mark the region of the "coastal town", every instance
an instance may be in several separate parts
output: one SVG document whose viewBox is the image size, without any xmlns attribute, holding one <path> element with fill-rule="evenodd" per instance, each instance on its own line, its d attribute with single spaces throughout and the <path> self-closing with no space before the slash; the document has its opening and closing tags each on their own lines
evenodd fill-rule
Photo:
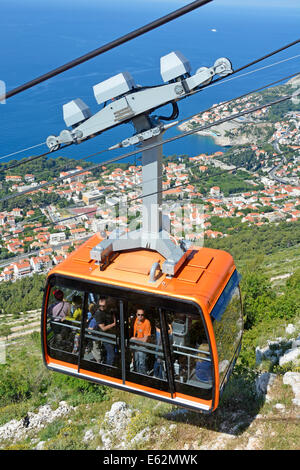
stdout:
<svg viewBox="0 0 300 470">
<path fill-rule="evenodd" d="M 271 123 L 267 120 L 269 109 L 264 108 L 251 115 L 251 120 L 231 121 L 231 128 L 223 128 L 224 145 L 230 145 L 229 150 L 218 151 L 213 154 L 181 155 L 164 159 L 163 170 L 163 213 L 167 214 L 167 223 L 175 243 L 183 239 L 202 246 L 205 239 L 231 236 L 231 230 L 253 225 L 276 224 L 283 221 L 292 224 L 300 219 L 300 111 L 293 110 L 285 113 L 283 118 Z M 92 172 L 77 165 L 67 171 L 60 171 L 59 182 L 46 187 L 38 188 L 44 181 L 36 178 L 35 174 L 6 174 L 0 188 L 9 194 L 18 193 L 28 189 L 35 195 L 55 193 L 63 204 L 34 204 L 29 208 L 20 208 L 16 196 L 15 205 L 11 210 L 0 210 L 0 281 L 11 281 L 36 273 L 46 273 L 55 265 L 61 262 L 73 250 L 96 232 L 101 232 L 106 237 L 116 228 L 124 232 L 141 227 L 142 179 L 141 166 L 132 164 L 102 166 L 97 176 Z M 232 104 L 221 103 L 183 123 L 178 129 L 182 131 L 229 116 L 255 104 L 255 98 L 250 96 L 236 101 Z M 255 130 L 263 128 L 268 134 L 268 140 L 258 138 L 253 142 L 253 135 L 259 136 Z M 220 130 L 213 129 L 212 138 L 221 139 Z M 241 131 L 246 140 L 236 141 Z M 247 133 L 244 126 L 249 127 L 252 131 Z M 236 177 L 240 184 L 235 186 Z M 247 139 L 253 143 L 246 143 Z"/>
</svg>

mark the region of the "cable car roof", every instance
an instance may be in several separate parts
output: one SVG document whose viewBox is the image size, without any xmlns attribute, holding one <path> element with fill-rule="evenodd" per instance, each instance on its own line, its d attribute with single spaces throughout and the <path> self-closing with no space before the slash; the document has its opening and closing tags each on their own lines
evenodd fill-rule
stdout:
<svg viewBox="0 0 300 470">
<path fill-rule="evenodd" d="M 99 233 L 97 233 L 68 256 L 68 258 L 50 271 L 49 275 L 54 274 L 83 279 L 94 283 L 98 282 L 122 288 L 129 288 L 146 292 L 198 302 L 209 313 L 221 293 L 225 285 L 235 268 L 232 256 L 224 251 L 208 248 L 191 247 L 187 252 L 186 260 L 175 276 L 170 278 L 160 272 L 153 282 L 149 282 L 149 277 L 152 265 L 157 262 L 161 266 L 166 259 L 157 252 L 144 249 L 132 251 L 119 252 L 105 269 L 101 271 L 98 264 L 90 258 L 90 250 L 102 240 Z"/>
</svg>

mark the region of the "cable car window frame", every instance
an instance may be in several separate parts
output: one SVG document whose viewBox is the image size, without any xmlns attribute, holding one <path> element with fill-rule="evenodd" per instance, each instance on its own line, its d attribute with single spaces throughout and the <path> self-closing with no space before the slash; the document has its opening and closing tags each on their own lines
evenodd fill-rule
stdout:
<svg viewBox="0 0 300 470">
<path fill-rule="evenodd" d="M 143 304 L 146 305 L 151 297 L 151 306 L 156 307 L 161 316 L 163 316 L 165 324 L 162 328 L 163 347 L 166 361 L 168 368 L 167 379 L 164 387 L 164 383 L 155 377 L 144 377 L 143 385 L 148 386 L 153 389 L 164 390 L 170 393 L 172 398 L 174 393 L 179 392 L 185 395 L 206 400 L 211 400 L 213 405 L 215 398 L 215 378 L 214 363 L 215 359 L 212 350 L 210 337 L 208 333 L 207 327 L 201 307 L 196 302 L 186 299 L 180 299 L 159 294 L 146 292 L 127 288 L 119 286 L 112 286 L 99 281 L 94 281 L 81 279 L 66 275 L 58 274 L 52 274 L 47 280 L 47 288 L 44 295 L 42 311 L 42 329 L 44 324 L 46 315 L 45 308 L 47 298 L 46 291 L 56 284 L 63 288 L 74 288 L 74 283 L 76 283 L 76 289 L 87 293 L 91 292 L 109 297 L 118 298 L 123 306 L 123 316 L 125 307 L 129 301 L 137 302 L 137 296 L 143 297 Z M 166 336 L 167 327 L 166 322 L 166 317 L 163 312 L 165 310 L 177 312 L 182 312 L 183 306 L 188 313 L 199 316 L 203 323 L 209 346 L 209 350 L 211 354 L 212 372 L 212 382 L 211 393 L 207 397 L 207 390 L 188 384 L 183 384 L 180 390 L 175 386 L 174 377 L 174 368 L 172 362 L 172 352 Z M 121 353 L 121 362 L 120 373 L 116 376 L 116 367 L 111 370 L 104 365 L 102 370 L 97 366 L 91 366 L 91 361 L 86 368 L 86 363 L 82 358 L 81 348 L 78 356 L 77 369 L 78 372 L 82 370 L 94 372 L 115 378 L 120 378 L 126 386 L 130 389 L 127 371 L 125 381 L 123 368 L 124 358 Z M 42 344 L 43 356 L 46 367 L 48 366 L 45 360 L 46 353 L 51 358 L 47 345 L 42 338 Z M 85 308 L 82 317 L 82 326 L 87 314 Z M 121 332 L 122 328 L 120 328 L 120 343 L 125 340 L 121 336 Z M 81 341 L 85 331 L 81 328 Z M 135 379 L 130 382 L 134 385 Z M 67 360 L 64 362 L 71 362 Z"/>
<path fill-rule="evenodd" d="M 87 333 L 88 328 L 86 323 L 87 315 L 87 309 L 85 312 L 85 319 L 83 323 L 80 336 L 83 344 L 80 353 L 81 353 L 78 362 L 78 373 L 81 370 L 86 370 L 119 379 L 123 378 L 122 377 L 122 367 L 118 366 L 122 364 L 121 361 L 121 353 L 120 348 L 121 340 L 120 321 L 118 318 L 116 327 L 115 334 L 105 332 L 101 330 L 94 331 L 93 333 Z M 86 340 L 91 338 L 92 336 L 96 341 L 103 342 L 115 345 L 118 349 L 118 353 L 120 354 L 119 364 L 115 365 L 110 365 L 104 362 L 93 362 L 84 358 L 84 351 L 86 344 Z M 85 294 L 86 292 L 87 298 L 91 290 L 85 289 Z M 118 299 L 119 308 L 121 309 L 122 302 Z M 90 283 L 85 283 L 87 287 Z M 112 339 L 115 338 L 115 341 Z"/>
<path fill-rule="evenodd" d="M 174 381 L 175 392 L 187 395 L 191 395 L 191 390 L 195 390 L 194 397 L 200 397 L 205 400 L 214 400 L 215 394 L 215 381 L 214 360 L 211 343 L 207 327 L 203 317 L 200 305 L 199 308 L 199 312 L 188 312 L 187 314 L 190 318 L 191 322 L 197 320 L 196 315 L 200 316 L 208 347 L 208 351 L 203 351 L 191 346 L 185 346 L 174 343 L 170 344 L 170 349 L 172 360 L 172 369 Z M 200 387 L 200 380 L 198 385 L 191 383 L 192 377 L 191 371 L 196 372 L 189 367 L 192 359 L 200 361 L 199 353 L 203 353 L 208 356 L 205 358 L 201 357 L 201 360 L 211 364 L 211 368 L 210 372 L 211 378 L 211 382 L 207 386 L 203 387 L 204 383 Z M 180 356 L 187 357 L 187 369 L 188 373 L 186 382 L 182 382 L 176 378 L 175 363 L 174 358 Z M 191 323 L 187 333 L 190 334 L 191 332 L 192 323 Z"/>
<path fill-rule="evenodd" d="M 235 270 L 232 274 L 221 294 L 210 313 L 212 320 L 220 321 L 227 307 L 230 302 L 236 288 L 239 284 L 241 279 L 241 274 Z"/>
<path fill-rule="evenodd" d="M 59 349 L 58 351 L 52 348 L 51 352 L 46 336 L 45 341 L 45 345 L 43 338 L 42 341 L 43 355 L 45 359 L 46 350 L 49 357 L 66 363 L 76 365 L 78 374 L 82 368 L 84 371 L 87 364 L 87 370 L 94 371 L 100 374 L 117 378 L 121 378 L 121 370 L 116 367 L 111 367 L 107 364 L 96 364 L 96 367 L 92 362 L 83 360 L 83 348 L 85 344 L 86 334 L 86 328 L 85 328 L 88 310 L 88 296 L 90 292 L 86 287 L 90 284 L 85 282 L 83 284 L 76 282 L 77 280 L 73 279 L 73 284 L 68 283 L 64 283 L 61 278 L 56 283 L 55 279 L 57 276 L 48 278 L 47 286 L 43 301 L 43 310 L 42 314 L 47 318 L 42 317 L 42 328 L 46 323 L 46 329 L 45 333 L 47 336 L 47 328 L 48 314 L 45 308 L 47 300 L 47 308 L 48 306 L 49 296 L 51 291 L 54 286 L 58 286 L 64 288 L 77 290 L 83 294 L 83 306 L 80 327 L 68 325 L 63 325 L 64 327 L 78 330 L 80 331 L 79 346 L 79 350 L 76 355 L 70 352 Z M 96 331 L 97 339 L 99 339 L 107 335 L 110 335 L 104 332 Z M 117 342 L 117 334 L 116 336 L 116 344 Z M 76 285 L 73 285 L 75 280 Z M 53 322 L 56 323 L 62 324 L 59 322 Z"/>
<path fill-rule="evenodd" d="M 216 333 L 216 330 L 214 326 L 215 322 L 221 322 L 223 316 L 226 312 L 229 305 L 237 289 L 239 293 L 241 327 L 240 334 L 237 345 L 232 355 L 231 355 L 229 364 L 228 364 L 226 372 L 221 376 L 220 370 L 219 373 L 220 383 L 219 387 L 220 391 L 220 394 L 222 394 L 225 386 L 232 371 L 234 366 L 241 347 L 243 332 L 243 312 L 241 295 L 240 288 L 239 284 L 242 276 L 236 269 L 233 272 L 221 294 L 211 311 L 210 314 L 212 320 L 218 353 L 218 363 L 220 361 L 218 344 L 219 346 L 219 339 Z"/>
<path fill-rule="evenodd" d="M 49 319 L 48 312 L 45 312 L 44 313 L 45 299 L 47 296 L 47 307 L 49 307 L 48 301 L 51 291 L 55 284 L 48 283 L 47 286 L 43 301 L 43 314 L 45 313 L 45 319 L 46 329 L 45 334 L 47 335 L 47 330 L 48 322 L 53 325 L 63 326 L 65 330 L 79 331 L 80 333 L 79 341 L 78 352 L 74 353 L 63 349 L 52 347 L 51 348 L 53 354 L 49 354 L 49 349 L 50 347 L 47 340 L 47 336 L 45 339 L 47 351 L 50 357 L 54 359 L 60 360 L 77 366 L 77 370 L 78 369 L 81 347 L 81 335 L 83 320 L 85 312 L 86 298 L 86 291 L 80 290 L 82 297 L 82 313 L 80 321 L 72 320 L 73 326 L 68 319 L 68 323 L 62 324 L 62 322 Z M 44 352 L 44 342 L 42 339 L 42 346 Z M 74 289 L 74 287 L 71 288 L 78 291 L 78 289 Z"/>
</svg>

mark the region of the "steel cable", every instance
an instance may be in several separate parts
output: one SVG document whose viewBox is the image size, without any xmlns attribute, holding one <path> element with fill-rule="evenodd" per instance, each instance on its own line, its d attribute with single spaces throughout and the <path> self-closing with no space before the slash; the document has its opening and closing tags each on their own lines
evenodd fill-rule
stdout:
<svg viewBox="0 0 300 470">
<path fill-rule="evenodd" d="M 85 62 L 119 46 L 161 26 L 182 16 L 213 1 L 214 0 L 197 0 L 162 17 L 112 41 L 92 51 L 50 71 L 15 88 L 0 96 L 0 102 L 20 93 L 45 81 Z"/>
</svg>

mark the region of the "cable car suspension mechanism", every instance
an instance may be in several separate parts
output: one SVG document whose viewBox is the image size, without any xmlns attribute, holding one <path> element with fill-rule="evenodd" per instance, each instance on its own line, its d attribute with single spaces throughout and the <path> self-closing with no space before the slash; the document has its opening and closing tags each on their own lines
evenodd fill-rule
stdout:
<svg viewBox="0 0 300 470">
<path fill-rule="evenodd" d="M 57 136 L 52 135 L 48 137 L 46 142 L 50 150 L 56 150 L 63 144 L 80 143 L 120 124 L 131 122 L 137 133 L 110 148 L 126 147 L 130 145 L 139 145 L 142 153 L 142 193 L 147 196 L 143 197 L 142 221 L 142 228 L 128 233 L 121 234 L 115 231 L 91 250 L 91 258 L 99 262 L 100 268 L 104 269 L 113 253 L 126 250 L 143 249 L 151 249 L 162 255 L 166 260 L 162 266 L 162 272 L 170 276 L 174 276 L 176 272 L 185 261 L 188 243 L 183 241 L 180 246 L 173 243 L 168 232 L 163 225 L 163 220 L 161 208 L 162 200 L 162 135 L 167 128 L 177 123 L 164 124 L 160 120 L 172 120 L 178 116 L 178 107 L 177 102 L 188 96 L 191 91 L 198 89 L 209 84 L 215 75 L 223 77 L 233 72 L 231 62 L 226 58 L 218 58 L 213 67 L 200 67 L 194 75 L 190 75 L 191 67 L 189 61 L 179 52 L 172 52 L 160 59 L 160 71 L 165 85 L 150 87 L 141 87 L 135 84 L 133 78 L 128 72 L 120 73 L 98 84 L 93 87 L 94 95 L 98 104 L 104 104 L 101 110 L 93 115 L 88 107 L 82 100 L 78 98 L 63 105 L 63 117 L 68 129 L 64 130 Z M 174 108 L 170 117 L 150 115 L 154 110 L 171 103 Z M 144 148 L 156 144 L 154 148 Z"/>
</svg>

